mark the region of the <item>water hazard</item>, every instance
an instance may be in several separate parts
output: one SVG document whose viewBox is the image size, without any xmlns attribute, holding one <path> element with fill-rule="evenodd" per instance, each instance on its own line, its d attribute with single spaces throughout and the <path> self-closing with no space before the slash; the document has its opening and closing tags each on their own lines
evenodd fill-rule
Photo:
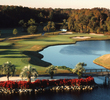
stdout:
<svg viewBox="0 0 110 100">
<path fill-rule="evenodd" d="M 84 62 L 88 65 L 84 68 L 89 69 L 93 68 L 99 69 L 97 68 L 101 69 L 104 68 L 93 63 L 93 60 L 105 54 L 109 54 L 110 52 L 110 41 L 108 40 L 106 41 L 88 41 L 78 42 L 75 44 L 63 45 L 51 46 L 47 48 L 40 52 L 40 53 L 44 55 L 44 57 L 45 58 L 41 59 L 51 63 L 56 66 L 66 66 L 71 68 L 75 68 L 73 67 L 79 62 Z"/>
</svg>

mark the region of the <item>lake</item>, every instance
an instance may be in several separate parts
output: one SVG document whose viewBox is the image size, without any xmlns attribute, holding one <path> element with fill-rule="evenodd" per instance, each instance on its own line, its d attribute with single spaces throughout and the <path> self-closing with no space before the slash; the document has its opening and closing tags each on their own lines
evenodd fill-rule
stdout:
<svg viewBox="0 0 110 100">
<path fill-rule="evenodd" d="M 105 54 L 109 54 L 110 52 L 110 41 L 108 40 L 104 41 L 84 41 L 78 42 L 75 44 L 62 45 L 52 46 L 49 47 L 44 49 L 44 50 L 40 52 L 44 56 L 42 60 L 49 62 L 56 66 L 66 66 L 71 68 L 75 68 L 73 67 L 79 62 L 83 62 L 87 64 L 88 65 L 84 68 L 89 69 L 96 68 L 96 69 L 100 68 L 98 69 L 104 69 L 104 68 L 100 66 L 93 63 L 93 60 Z"/>
</svg>

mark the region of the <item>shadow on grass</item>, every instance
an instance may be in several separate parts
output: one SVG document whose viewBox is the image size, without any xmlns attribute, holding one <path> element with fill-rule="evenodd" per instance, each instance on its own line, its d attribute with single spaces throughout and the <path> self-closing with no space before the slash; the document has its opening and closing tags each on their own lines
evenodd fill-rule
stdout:
<svg viewBox="0 0 110 100">
<path fill-rule="evenodd" d="M 13 42 L 12 44 L 4 46 L 0 46 L 0 49 L 15 49 L 14 45 L 15 45 Z"/>
<path fill-rule="evenodd" d="M 50 65 L 51 65 L 51 63 L 43 61 L 44 60 L 40 60 L 43 58 L 43 55 L 39 54 L 38 52 L 32 51 L 23 51 L 22 53 L 26 55 L 30 58 L 29 63 L 40 66 L 47 67 Z"/>
<path fill-rule="evenodd" d="M 4 57 L 0 57 L 1 58 L 28 58 L 25 56 L 2 56 Z"/>
<path fill-rule="evenodd" d="M 7 55 L 16 54 L 20 54 L 20 51 L 7 50 L 5 51 L 0 51 L 0 55 L 6 55 L 9 54 Z"/>
</svg>

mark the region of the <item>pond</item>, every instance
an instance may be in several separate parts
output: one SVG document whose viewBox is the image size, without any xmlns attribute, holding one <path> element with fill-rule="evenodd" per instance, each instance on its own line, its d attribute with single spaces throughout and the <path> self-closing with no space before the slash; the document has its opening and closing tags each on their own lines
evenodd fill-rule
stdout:
<svg viewBox="0 0 110 100">
<path fill-rule="evenodd" d="M 93 60 L 105 54 L 109 54 L 110 52 L 110 41 L 108 40 L 104 41 L 84 41 L 78 42 L 75 44 L 63 45 L 51 46 L 47 48 L 40 52 L 44 56 L 42 60 L 49 62 L 56 66 L 66 66 L 71 68 L 75 68 L 73 67 L 79 62 L 84 62 L 88 65 L 84 68 L 89 69 L 96 68 L 96 69 L 100 68 L 98 69 L 104 69 L 104 68 L 93 63 Z"/>
</svg>

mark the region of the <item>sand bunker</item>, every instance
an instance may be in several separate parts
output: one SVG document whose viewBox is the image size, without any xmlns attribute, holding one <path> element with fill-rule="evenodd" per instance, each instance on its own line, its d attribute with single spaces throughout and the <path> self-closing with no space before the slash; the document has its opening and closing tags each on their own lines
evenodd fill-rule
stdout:
<svg viewBox="0 0 110 100">
<path fill-rule="evenodd" d="M 104 36 L 104 34 L 100 34 L 92 33 L 88 33 L 91 35 L 103 36 Z"/>
<path fill-rule="evenodd" d="M 73 32 L 66 32 L 62 33 L 58 33 L 61 35 L 69 34 L 73 34 Z"/>
<path fill-rule="evenodd" d="M 78 36 L 76 37 L 72 37 L 72 39 L 87 39 L 92 37 L 82 37 Z"/>
</svg>

